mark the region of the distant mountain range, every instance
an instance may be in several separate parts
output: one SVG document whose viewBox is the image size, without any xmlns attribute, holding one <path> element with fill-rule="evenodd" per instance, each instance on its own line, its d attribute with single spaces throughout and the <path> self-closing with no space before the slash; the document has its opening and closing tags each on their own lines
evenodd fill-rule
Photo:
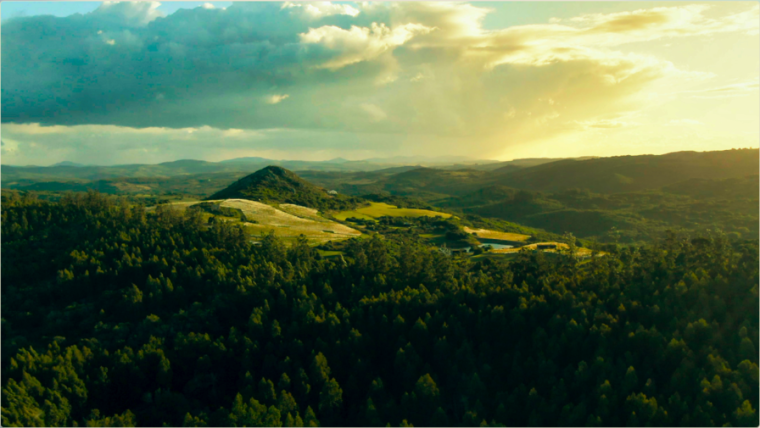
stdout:
<svg viewBox="0 0 760 428">
<path fill-rule="evenodd" d="M 492 186 L 502 186 L 533 191 L 558 191 L 568 189 L 584 189 L 598 193 L 620 193 L 659 188 L 690 179 L 721 179 L 741 177 L 758 173 L 758 149 L 753 149 L 706 152 L 680 152 L 662 155 L 624 156 L 601 158 L 557 159 L 553 160 L 537 159 L 518 160 L 498 163 L 495 169 L 472 168 L 464 166 L 460 168 L 432 168 L 428 167 L 408 168 L 391 175 L 353 174 L 349 180 L 345 175 L 334 181 L 329 174 L 303 171 L 302 176 L 314 182 L 349 194 L 384 193 L 430 200 L 452 196 L 462 196 Z"/>
<path fill-rule="evenodd" d="M 79 167 L 86 166 L 86 165 L 68 161 L 61 161 L 63 162 L 59 162 L 51 166 L 62 166 Z"/>
<path fill-rule="evenodd" d="M 451 156 L 447 157 L 405 157 L 377 158 L 355 161 L 338 158 L 324 161 L 276 160 L 259 157 L 244 157 L 215 162 L 188 159 L 184 159 L 156 164 L 130 164 L 106 166 L 85 165 L 69 161 L 65 161 L 49 166 L 24 166 L 4 165 L 0 166 L 4 184 L 9 183 L 36 181 L 80 180 L 98 180 L 128 177 L 172 177 L 193 174 L 224 173 L 249 173 L 268 166 L 279 166 L 290 170 L 301 171 L 365 172 L 412 166 L 420 167 L 424 166 L 450 169 L 471 168 L 489 170 L 513 163 L 520 164 L 526 162 L 541 162 L 541 160 L 519 160 L 504 162 Z M 542 162 L 551 162 L 557 159 L 546 159 Z"/>
<path fill-rule="evenodd" d="M 182 160 L 154 165 L 128 165 L 105 167 L 64 165 L 45 167 L 22 167 L 2 166 L 2 188 L 35 191 L 97 191 L 114 194 L 164 195 L 175 194 L 215 199 L 248 199 L 264 202 L 285 202 L 325 210 L 339 210 L 355 205 L 360 198 L 375 200 L 393 199 L 394 204 L 424 204 L 484 217 L 501 219 L 556 233 L 571 232 L 581 237 L 611 240 L 609 232 L 613 227 L 623 234 L 620 239 L 631 242 L 654 239 L 670 227 L 694 232 L 706 228 L 728 231 L 742 237 L 757 237 L 758 149 L 744 149 L 712 152 L 680 152 L 663 155 L 628 156 L 576 159 L 528 159 L 473 165 L 452 164 L 437 166 L 408 165 L 392 166 L 337 158 L 326 162 L 282 161 L 297 167 L 294 173 L 281 165 L 266 165 L 271 161 L 260 158 L 238 159 L 216 163 L 193 160 Z"/>
</svg>

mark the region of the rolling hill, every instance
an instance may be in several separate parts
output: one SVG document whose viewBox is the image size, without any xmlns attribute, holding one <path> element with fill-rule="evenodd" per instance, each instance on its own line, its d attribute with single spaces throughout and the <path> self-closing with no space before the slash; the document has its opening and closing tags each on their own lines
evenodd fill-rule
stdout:
<svg viewBox="0 0 760 428">
<path fill-rule="evenodd" d="M 658 188 L 689 179 L 720 179 L 740 177 L 757 173 L 759 166 L 757 149 L 734 150 L 705 152 L 679 152 L 662 155 L 626 156 L 590 159 L 586 160 L 564 160 L 508 172 L 497 177 L 493 177 L 494 183 L 514 188 L 541 191 L 556 191 L 573 188 L 586 189 L 598 193 L 615 193 L 630 192 Z"/>
<path fill-rule="evenodd" d="M 668 229 L 694 233 L 703 233 L 720 230 L 741 239 L 756 239 L 758 232 L 758 174 L 738 178 L 718 179 L 689 179 L 660 188 L 624 193 L 594 193 L 587 190 L 568 189 L 552 192 L 538 192 L 515 189 L 503 186 L 490 186 L 460 197 L 454 197 L 436 203 L 436 205 L 489 218 L 498 218 L 556 233 L 570 232 L 582 238 L 595 238 L 603 241 L 614 240 L 627 243 L 654 240 Z"/>
<path fill-rule="evenodd" d="M 460 170 L 449 170 L 421 167 L 391 175 L 371 177 L 367 177 L 363 180 L 346 181 L 333 184 L 342 192 L 353 195 L 374 194 L 387 194 L 410 197 L 428 201 L 446 198 L 450 195 L 463 195 L 476 190 L 488 182 L 491 172 L 468 169 Z"/>
<path fill-rule="evenodd" d="M 361 201 L 357 199 L 341 195 L 331 195 L 324 189 L 316 186 L 302 179 L 294 173 L 286 169 L 276 166 L 269 166 L 242 178 L 224 189 L 211 195 L 207 200 L 228 199 L 243 199 L 271 203 L 283 203 L 294 204 L 317 209 L 341 210 L 353 208 Z"/>
</svg>

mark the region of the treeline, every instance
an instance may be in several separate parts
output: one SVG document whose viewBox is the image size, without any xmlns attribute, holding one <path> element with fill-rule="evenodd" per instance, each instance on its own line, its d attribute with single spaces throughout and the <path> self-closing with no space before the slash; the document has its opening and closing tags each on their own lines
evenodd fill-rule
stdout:
<svg viewBox="0 0 760 428">
<path fill-rule="evenodd" d="M 378 238 L 351 241 L 342 257 L 323 259 L 303 240 L 288 248 L 271 235 L 253 247 L 242 232 L 222 222 L 206 227 L 190 209 L 184 217 L 159 207 L 152 216 L 122 200 L 92 193 L 49 202 L 14 196 L 2 200 L 2 422 L 4 426 L 62 425 L 113 426 L 289 426 L 366 425 L 513 426 L 536 425 L 643 426 L 758 426 L 758 243 L 737 243 L 714 237 L 686 240 L 670 234 L 651 246 L 626 249 L 582 264 L 570 257 L 543 258 L 542 253 L 524 252 L 510 265 L 447 257 L 415 242 Z"/>
</svg>

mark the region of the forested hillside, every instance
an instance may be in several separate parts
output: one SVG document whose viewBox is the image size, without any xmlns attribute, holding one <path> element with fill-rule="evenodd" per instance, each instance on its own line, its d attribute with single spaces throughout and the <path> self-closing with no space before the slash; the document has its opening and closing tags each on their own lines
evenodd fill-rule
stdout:
<svg viewBox="0 0 760 428">
<path fill-rule="evenodd" d="M 564 160 L 508 172 L 495 180 L 495 184 L 529 190 L 546 191 L 558 191 L 575 188 L 585 189 L 597 193 L 610 193 L 631 192 L 658 188 L 689 179 L 720 179 L 740 177 L 757 173 L 760 166 L 757 148 L 733 150 L 702 152 L 678 152 L 660 155 L 624 156 L 599 158 L 584 160 Z"/>
<path fill-rule="evenodd" d="M 159 207 L 153 215 L 120 199 L 91 193 L 48 202 L 13 195 L 2 200 L 2 425 L 175 426 L 411 426 L 583 425 L 598 426 L 758 426 L 758 241 L 728 240 L 718 234 L 687 238 L 670 233 L 645 246 L 627 248 L 582 262 L 569 255 L 547 258 L 541 252 L 524 252 L 510 264 L 446 256 L 425 245 L 379 237 L 349 241 L 342 257 L 323 259 L 303 241 L 287 249 L 271 235 L 254 247 L 241 232 L 222 222 L 204 227 L 196 210 L 181 216 Z"/>
<path fill-rule="evenodd" d="M 571 232 L 577 236 L 607 242 L 617 241 L 623 243 L 650 242 L 669 230 L 676 230 L 695 235 L 706 233 L 711 230 L 720 230 L 732 237 L 743 239 L 755 239 L 758 234 L 758 174 L 720 180 L 708 179 L 694 179 L 682 181 L 660 189 L 626 193 L 601 194 L 579 189 L 569 189 L 553 192 L 535 192 L 500 186 L 490 186 L 460 197 L 454 197 L 438 201 L 434 205 L 487 217 L 495 217 L 557 233 Z"/>
</svg>

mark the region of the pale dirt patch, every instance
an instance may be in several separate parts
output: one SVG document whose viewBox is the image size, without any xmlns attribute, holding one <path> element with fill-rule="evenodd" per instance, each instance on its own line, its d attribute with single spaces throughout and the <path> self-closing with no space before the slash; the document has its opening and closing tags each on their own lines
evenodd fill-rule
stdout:
<svg viewBox="0 0 760 428">
<path fill-rule="evenodd" d="M 472 234 L 485 239 L 503 240 L 510 241 L 518 241 L 522 242 L 530 238 L 530 235 L 526 235 L 514 233 L 502 232 L 485 229 L 473 229 L 468 227 L 464 227 L 464 231 L 470 234 Z"/>
</svg>

